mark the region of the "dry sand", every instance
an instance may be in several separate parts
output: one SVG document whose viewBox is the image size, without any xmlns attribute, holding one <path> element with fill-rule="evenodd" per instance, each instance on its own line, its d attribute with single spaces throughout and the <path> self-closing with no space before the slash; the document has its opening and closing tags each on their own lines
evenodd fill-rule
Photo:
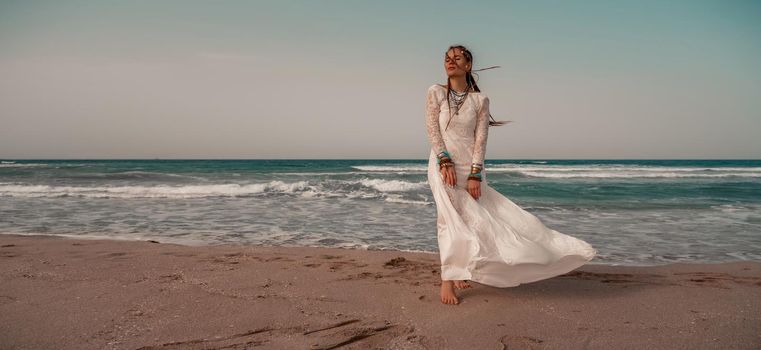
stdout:
<svg viewBox="0 0 761 350">
<path fill-rule="evenodd" d="M 199 247 L 144 241 L 93 240 L 48 236 L 0 235 L 0 349 L 472 349 L 761 349 L 761 261 L 718 264 L 676 264 L 653 267 L 626 267 L 589 264 L 564 275 L 511 288 L 495 288 L 472 282 L 473 288 L 458 291 L 460 305 L 443 305 L 439 300 L 439 266 L 437 254 L 355 250 L 335 248 L 273 247 L 227 245 Z"/>
</svg>

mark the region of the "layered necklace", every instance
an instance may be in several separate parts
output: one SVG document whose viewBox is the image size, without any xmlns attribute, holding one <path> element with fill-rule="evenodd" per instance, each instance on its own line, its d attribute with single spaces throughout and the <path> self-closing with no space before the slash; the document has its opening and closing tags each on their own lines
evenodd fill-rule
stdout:
<svg viewBox="0 0 761 350">
<path fill-rule="evenodd" d="M 455 91 L 455 90 L 450 88 L 449 93 L 449 97 L 450 103 L 454 105 L 455 115 L 459 113 L 460 108 L 465 101 L 469 92 L 471 86 L 468 82 L 468 85 L 464 91 L 460 93 Z"/>
<path fill-rule="evenodd" d="M 459 111 L 461 107 L 465 101 L 470 90 L 471 86 L 470 82 L 469 82 L 464 92 L 457 92 L 450 88 L 448 95 L 448 101 L 450 102 L 450 106 L 454 104 L 455 115 L 458 115 Z M 445 128 L 446 131 L 452 119 L 451 112 L 450 108 L 450 117 Z"/>
</svg>

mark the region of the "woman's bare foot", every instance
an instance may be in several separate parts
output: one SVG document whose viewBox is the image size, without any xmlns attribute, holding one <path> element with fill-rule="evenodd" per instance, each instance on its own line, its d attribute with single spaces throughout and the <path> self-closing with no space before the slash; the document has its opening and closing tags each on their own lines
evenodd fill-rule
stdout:
<svg viewBox="0 0 761 350">
<path fill-rule="evenodd" d="M 467 282 L 463 280 L 455 280 L 454 282 L 454 286 L 459 289 L 462 289 L 471 288 L 471 285 Z"/>
<path fill-rule="evenodd" d="M 441 287 L 441 302 L 445 304 L 458 304 L 459 301 L 455 294 L 454 289 L 454 285 L 453 281 L 449 280 L 442 280 Z"/>
</svg>

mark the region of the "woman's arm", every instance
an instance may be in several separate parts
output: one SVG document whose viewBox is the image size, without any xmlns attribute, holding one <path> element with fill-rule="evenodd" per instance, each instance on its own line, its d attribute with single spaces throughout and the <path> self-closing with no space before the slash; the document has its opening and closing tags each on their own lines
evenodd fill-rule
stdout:
<svg viewBox="0 0 761 350">
<path fill-rule="evenodd" d="M 475 134 L 475 140 L 474 149 L 472 157 L 472 161 L 473 165 L 479 165 L 483 168 L 484 157 L 485 155 L 489 124 L 489 98 L 485 96 L 477 116 L 477 124 L 474 132 Z"/>
<path fill-rule="evenodd" d="M 442 152 L 446 151 L 446 147 L 441 134 L 439 125 L 440 103 L 436 89 L 436 85 L 432 85 L 428 90 L 427 94 L 426 109 L 426 124 L 429 141 L 433 148 L 436 155 L 440 154 Z"/>
</svg>

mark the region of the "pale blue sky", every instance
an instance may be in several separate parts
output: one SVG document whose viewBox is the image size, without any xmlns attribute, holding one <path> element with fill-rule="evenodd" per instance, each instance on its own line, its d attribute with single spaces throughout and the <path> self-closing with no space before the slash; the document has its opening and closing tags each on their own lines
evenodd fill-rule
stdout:
<svg viewBox="0 0 761 350">
<path fill-rule="evenodd" d="M 464 44 L 475 54 L 475 69 L 495 65 L 503 67 L 480 72 L 479 87 L 490 97 L 492 116 L 517 122 L 490 129 L 486 159 L 562 158 L 761 158 L 761 1 L 269 1 L 0 1 L 0 158 L 427 158 L 430 147 L 424 127 L 425 90 L 432 84 L 446 82 L 442 55 L 450 44 Z"/>
</svg>

